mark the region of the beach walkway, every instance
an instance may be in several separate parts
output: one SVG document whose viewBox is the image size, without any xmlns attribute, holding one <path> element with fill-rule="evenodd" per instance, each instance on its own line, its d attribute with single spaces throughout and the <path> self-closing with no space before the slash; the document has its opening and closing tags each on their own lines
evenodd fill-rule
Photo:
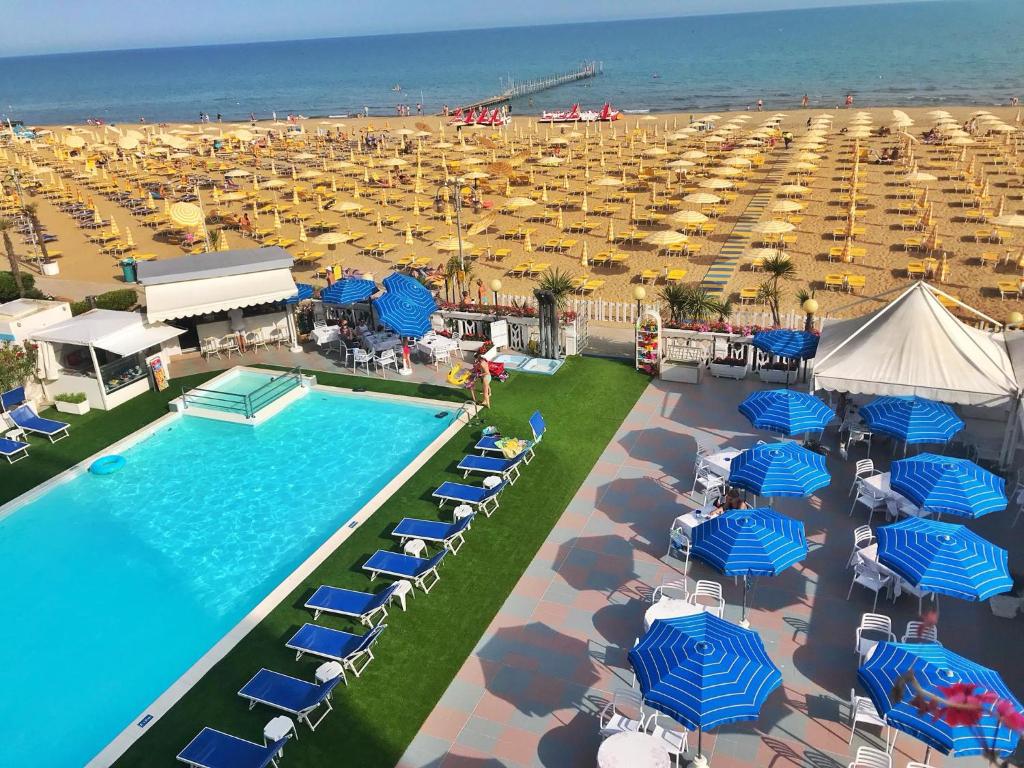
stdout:
<svg viewBox="0 0 1024 768">
<path fill-rule="evenodd" d="M 709 294 L 720 299 L 727 296 L 726 290 L 730 281 L 739 267 L 742 254 L 749 246 L 749 237 L 752 227 L 760 221 L 773 196 L 775 189 L 781 181 L 785 165 L 789 158 L 789 149 L 776 149 L 771 156 L 771 168 L 747 206 L 739 216 L 736 225 L 699 284 Z"/>
<path fill-rule="evenodd" d="M 398 764 L 400 768 L 572 768 L 595 765 L 599 714 L 615 690 L 631 688 L 632 674 L 625 654 L 643 632 L 643 616 L 655 585 L 682 577 L 683 562 L 664 557 L 671 520 L 696 505 L 689 496 L 695 441 L 745 447 L 758 439 L 734 405 L 761 384 L 720 380 L 713 387 L 653 382 L 641 397 Z M 884 746 L 878 729 L 860 726 L 850 747 L 848 704 L 858 662 L 853 635 L 862 613 L 871 610 L 871 593 L 859 588 L 846 600 L 851 574 L 845 567 L 855 526 L 865 523 L 863 515 L 848 516 L 852 462 L 829 461 L 833 484 L 809 499 L 777 499 L 776 508 L 805 522 L 811 551 L 805 561 L 777 577 L 758 579 L 752 591 L 748 616 L 785 680 L 763 706 L 759 720 L 726 726 L 704 735 L 703 748 L 713 768 L 843 768 L 859 745 Z M 939 640 L 960 654 L 1000 670 L 1012 691 L 1024 689 L 1024 670 L 1014 656 L 1022 625 L 993 617 L 986 604 L 943 599 Z M 726 620 L 739 620 L 741 588 L 699 561 L 690 562 L 689 579 L 713 579 L 724 586 Z M 1000 513 L 972 522 L 970 527 L 990 540 L 1008 544 L 1012 515 Z M 881 599 L 878 610 L 891 616 L 898 635 L 917 612 L 917 600 L 905 595 L 894 603 Z M 893 755 L 894 767 L 924 758 L 924 745 L 902 734 Z M 530 510 L 503 509 L 492 522 L 513 525 L 512 517 Z M 981 758 L 957 758 L 955 768 L 979 768 L 987 763 Z M 932 753 L 929 766 L 953 767 L 954 760 Z M 537 450 L 537 461 L 545 461 L 543 443 Z M 696 748 L 696 734 L 689 735 L 691 751 Z"/>
</svg>

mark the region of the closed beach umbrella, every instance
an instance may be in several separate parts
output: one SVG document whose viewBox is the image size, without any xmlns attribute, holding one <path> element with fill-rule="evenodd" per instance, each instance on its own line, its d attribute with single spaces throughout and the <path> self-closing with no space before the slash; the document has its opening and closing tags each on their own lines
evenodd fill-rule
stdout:
<svg viewBox="0 0 1024 768">
<path fill-rule="evenodd" d="M 830 483 L 831 478 L 826 469 L 824 457 L 792 442 L 784 442 L 758 445 L 741 453 L 732 460 L 729 479 L 731 485 L 747 490 L 759 496 L 777 497 L 805 497 Z"/>
<path fill-rule="evenodd" d="M 432 294 L 418 281 L 409 276 L 393 273 L 384 279 L 385 293 L 373 302 L 381 323 L 401 335 L 419 338 L 431 328 L 430 315 L 437 310 L 436 302 Z"/>
<path fill-rule="evenodd" d="M 1011 704 L 1017 713 L 1023 707 L 1010 691 L 998 672 L 969 660 L 936 643 L 902 644 L 883 642 L 877 645 L 870 657 L 858 670 L 857 677 L 866 690 L 879 714 L 896 729 L 913 736 L 941 753 L 964 757 L 984 754 L 993 747 L 1004 756 L 1015 749 L 1020 735 L 1001 725 L 997 716 L 990 708 L 984 708 L 977 723 L 947 720 L 919 707 L 914 689 L 901 683 L 910 672 L 926 692 L 946 698 L 950 688 L 963 684 L 972 687 L 971 693 L 989 693 Z"/>
<path fill-rule="evenodd" d="M 321 298 L 323 302 L 338 305 L 347 305 L 365 300 L 377 291 L 377 287 L 374 281 L 357 278 L 345 278 L 334 283 L 321 291 Z"/>
<path fill-rule="evenodd" d="M 815 357 L 819 339 L 817 335 L 807 331 L 783 329 L 775 329 L 755 333 L 752 344 L 756 347 L 771 354 L 789 358 L 809 359 Z"/>
<path fill-rule="evenodd" d="M 877 532 L 879 560 L 921 591 L 943 594 L 966 600 L 984 600 L 1012 589 L 1013 581 L 1008 572 L 1008 556 L 1006 551 L 960 525 L 916 518 L 908 518 L 894 524 L 880 527 Z"/>
<path fill-rule="evenodd" d="M 1005 491 L 1005 480 L 969 460 L 927 453 L 921 454 L 894 462 L 891 467 L 891 487 L 920 507 L 939 514 L 946 513 L 965 517 L 974 518 L 1005 509 L 1008 503 Z"/>
<path fill-rule="evenodd" d="M 754 427 L 790 436 L 824 430 L 825 426 L 834 418 L 835 414 L 826 404 L 816 397 L 807 393 L 783 389 L 776 390 L 764 390 L 752 393 L 738 406 L 738 410 L 749 419 Z"/>
<path fill-rule="evenodd" d="M 749 626 L 746 617 L 747 595 L 750 578 L 758 576 L 774 576 L 805 558 L 808 550 L 803 523 L 780 514 L 769 508 L 730 510 L 699 525 L 694 530 L 692 554 L 706 562 L 727 576 L 743 576 L 744 587 L 740 626 Z"/>
<path fill-rule="evenodd" d="M 900 438 L 909 444 L 946 442 L 964 427 L 963 422 L 948 404 L 936 402 L 917 396 L 883 396 L 874 400 L 860 409 L 860 414 L 866 424 L 874 430 Z"/>
<path fill-rule="evenodd" d="M 769 658 L 759 635 L 755 632 L 725 621 L 707 612 L 694 615 L 656 621 L 629 654 L 645 704 L 669 716 L 689 729 L 698 729 L 698 757 L 702 756 L 702 730 L 732 723 L 756 719 L 765 700 L 782 682 L 781 674 Z"/>
</svg>

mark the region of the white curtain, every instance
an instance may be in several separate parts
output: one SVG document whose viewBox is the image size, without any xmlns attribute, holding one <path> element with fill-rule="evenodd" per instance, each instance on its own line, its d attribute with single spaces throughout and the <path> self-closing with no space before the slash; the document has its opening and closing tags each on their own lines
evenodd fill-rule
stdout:
<svg viewBox="0 0 1024 768">
<path fill-rule="evenodd" d="M 44 381 L 52 381 L 58 378 L 60 370 L 52 343 L 43 341 L 38 342 L 37 369 L 37 373 L 40 379 Z"/>
</svg>

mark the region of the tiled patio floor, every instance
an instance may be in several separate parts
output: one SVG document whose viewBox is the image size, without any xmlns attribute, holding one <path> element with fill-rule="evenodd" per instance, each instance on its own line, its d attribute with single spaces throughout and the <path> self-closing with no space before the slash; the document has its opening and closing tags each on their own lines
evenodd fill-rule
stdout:
<svg viewBox="0 0 1024 768">
<path fill-rule="evenodd" d="M 652 590 L 666 578 L 678 578 L 682 562 L 664 558 L 670 522 L 686 508 L 698 506 L 689 497 L 696 436 L 723 445 L 748 446 L 758 439 L 735 405 L 760 383 L 707 380 L 700 386 L 653 383 L 635 407 L 399 764 L 403 768 L 593 767 L 598 746 L 597 715 L 613 690 L 630 687 L 632 675 L 625 654 L 642 631 L 642 618 Z M 834 483 L 810 500 L 781 500 L 775 507 L 805 521 L 811 550 L 806 561 L 774 579 L 759 579 L 752 594 L 751 621 L 783 675 L 784 683 L 768 700 L 758 721 L 726 727 L 704 737 L 704 750 L 714 768 L 846 767 L 859 744 L 883 745 L 874 733 L 858 734 L 850 748 L 846 701 L 855 682 L 854 632 L 862 612 L 871 610 L 871 593 L 858 587 L 847 603 L 850 573 L 845 567 L 852 543 L 852 529 L 866 520 L 860 511 L 849 517 L 851 469 L 834 454 L 828 461 Z M 1024 665 L 1020 660 L 1022 622 L 994 618 L 987 605 L 946 599 L 941 602 L 940 640 L 955 651 L 1000 670 L 1013 691 L 1024 695 Z M 1019 533 L 1009 528 L 1013 513 L 1000 513 L 970 524 L 973 530 L 1010 548 L 1011 567 L 1020 567 Z M 722 581 L 727 597 L 726 619 L 738 620 L 741 589 L 700 562 L 690 564 L 690 577 Z M 892 616 L 897 635 L 916 614 L 917 601 L 906 595 L 893 604 L 881 600 L 879 610 Z M 925 758 L 923 744 L 901 735 L 894 754 L 894 767 Z M 984 764 L 979 758 L 955 760 L 932 755 L 931 765 L 976 768 Z M 887 449 L 875 446 L 875 463 L 882 463 Z M 511 516 L 518 511 L 501 509 L 494 521 Z"/>
</svg>

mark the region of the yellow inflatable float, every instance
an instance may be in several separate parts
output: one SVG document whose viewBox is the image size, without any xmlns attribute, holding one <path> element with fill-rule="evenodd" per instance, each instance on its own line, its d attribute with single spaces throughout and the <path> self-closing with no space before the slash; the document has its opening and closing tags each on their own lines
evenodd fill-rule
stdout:
<svg viewBox="0 0 1024 768">
<path fill-rule="evenodd" d="M 465 385 L 472 373 L 471 369 L 462 372 L 462 363 L 455 363 L 448 373 L 447 376 L 447 382 L 455 386 L 461 386 Z"/>
</svg>

